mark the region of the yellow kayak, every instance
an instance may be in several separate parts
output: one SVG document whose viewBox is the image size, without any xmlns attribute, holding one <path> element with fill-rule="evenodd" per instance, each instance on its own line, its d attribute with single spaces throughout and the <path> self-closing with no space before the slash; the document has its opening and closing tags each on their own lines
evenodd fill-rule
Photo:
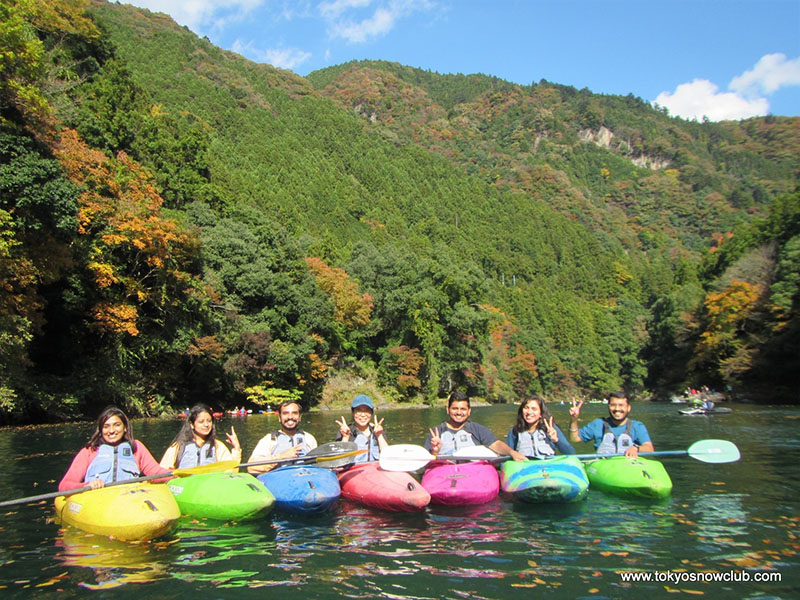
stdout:
<svg viewBox="0 0 800 600">
<path fill-rule="evenodd" d="M 166 485 L 140 482 L 106 487 L 67 496 L 60 496 L 55 499 L 55 507 L 58 520 L 93 534 L 108 536 L 123 540 L 147 540 L 159 537 L 171 531 L 180 517 L 180 510 L 172 494 Z"/>
</svg>

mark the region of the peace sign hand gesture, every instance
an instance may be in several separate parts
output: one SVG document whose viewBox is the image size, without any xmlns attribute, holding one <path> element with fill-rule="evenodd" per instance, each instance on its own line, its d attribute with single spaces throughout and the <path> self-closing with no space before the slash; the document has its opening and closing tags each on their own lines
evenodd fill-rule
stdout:
<svg viewBox="0 0 800 600">
<path fill-rule="evenodd" d="M 340 417 L 340 421 L 336 421 L 339 428 L 339 430 L 342 440 L 349 441 L 350 433 L 350 428 L 345 421 L 344 417 Z"/>
<path fill-rule="evenodd" d="M 550 416 L 549 421 L 546 419 L 544 420 L 544 424 L 546 428 L 547 434 L 551 441 L 557 444 L 558 440 L 558 432 L 554 425 L 554 416 Z"/>
<path fill-rule="evenodd" d="M 441 450 L 442 442 L 437 428 L 433 428 L 429 430 L 431 435 L 430 445 L 432 454 L 437 455 Z"/>
<path fill-rule="evenodd" d="M 241 452 L 241 446 L 236 433 L 232 425 L 230 433 L 226 433 L 228 443 L 230 444 L 235 451 Z"/>
<path fill-rule="evenodd" d="M 576 419 L 579 417 L 581 408 L 583 406 L 584 402 L 582 399 L 579 403 L 574 397 L 571 402 L 571 406 L 569 410 L 569 414 L 571 418 Z"/>
<path fill-rule="evenodd" d="M 382 424 L 384 420 L 383 417 L 379 422 L 375 415 L 373 425 L 373 432 L 376 438 L 381 436 L 384 431 Z"/>
</svg>

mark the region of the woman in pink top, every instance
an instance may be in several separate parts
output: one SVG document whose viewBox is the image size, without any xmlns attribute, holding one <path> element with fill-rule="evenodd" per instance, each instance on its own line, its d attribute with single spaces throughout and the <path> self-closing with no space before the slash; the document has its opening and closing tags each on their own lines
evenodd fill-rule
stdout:
<svg viewBox="0 0 800 600">
<path fill-rule="evenodd" d="M 112 406 L 105 409 L 98 418 L 95 431 L 86 445 L 77 454 L 58 487 L 60 491 L 84 487 L 88 485 L 95 489 L 101 488 L 108 484 L 138 477 L 142 475 L 170 474 L 169 470 L 161 467 L 155 460 L 144 444 L 134 439 L 131 425 L 126 415 L 118 408 Z"/>
</svg>

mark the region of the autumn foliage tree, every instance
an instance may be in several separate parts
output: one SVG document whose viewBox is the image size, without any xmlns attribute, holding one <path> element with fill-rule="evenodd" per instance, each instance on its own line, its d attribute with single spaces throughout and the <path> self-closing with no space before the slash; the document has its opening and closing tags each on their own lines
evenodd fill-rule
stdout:
<svg viewBox="0 0 800 600">
<path fill-rule="evenodd" d="M 760 286 L 734 279 L 724 290 L 707 294 L 704 303 L 704 326 L 696 346 L 693 363 L 713 366 L 722 380 L 729 383 L 737 380 L 739 376 L 750 368 L 754 349 L 748 333 L 747 327 L 762 293 Z"/>
<path fill-rule="evenodd" d="M 121 369 L 117 383 L 132 382 L 137 394 L 144 397 L 140 410 L 149 412 L 148 402 L 158 404 L 155 399 L 174 377 L 170 375 L 168 356 L 183 356 L 194 337 L 193 328 L 202 325 L 202 308 L 207 298 L 199 283 L 198 240 L 186 227 L 162 213 L 162 200 L 150 174 L 122 152 L 114 160 L 84 144 L 74 130 L 64 130 L 55 153 L 69 178 L 82 188 L 82 192 L 78 199 L 78 236 L 74 247 L 84 268 L 81 286 L 71 293 L 83 296 L 88 326 L 104 350 L 112 353 Z"/>
</svg>

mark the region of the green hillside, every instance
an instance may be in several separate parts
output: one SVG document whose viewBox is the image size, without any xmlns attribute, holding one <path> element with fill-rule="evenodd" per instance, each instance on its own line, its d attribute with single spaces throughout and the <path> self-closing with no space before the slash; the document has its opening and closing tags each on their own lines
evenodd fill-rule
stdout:
<svg viewBox="0 0 800 600">
<path fill-rule="evenodd" d="M 762 389 L 757 356 L 766 347 L 775 356 L 768 331 L 796 323 L 796 282 L 784 275 L 792 222 L 774 224 L 775 205 L 796 202 L 800 118 L 771 117 L 738 123 L 691 123 L 671 118 L 635 97 L 601 96 L 546 82 L 522 87 L 484 75 L 442 75 L 384 62 L 349 63 L 300 77 L 217 48 L 164 15 L 94 0 L 84 17 L 79 1 L 4 6 L 7 26 L 0 41 L 11 48 L 28 44 L 27 63 L 4 72 L 1 265 L 10 283 L 0 297 L 1 419 L 38 419 L 86 414 L 111 401 L 148 415 L 203 399 L 217 405 L 265 404 L 290 395 L 312 405 L 345 400 L 359 390 L 388 402 L 430 400 L 458 386 L 491 401 L 515 401 L 521 394 L 604 394 L 622 386 L 636 395 L 666 394 L 689 383 Z M 724 351 L 737 358 L 734 370 L 708 359 L 709 318 L 727 266 L 719 261 L 733 241 L 747 248 L 771 247 L 761 268 L 748 271 L 761 333 L 756 340 L 732 331 Z M 782 281 L 782 312 L 771 311 L 774 281 Z M 19 91 L 21 81 L 42 96 L 50 112 Z M 767 222 L 787 231 L 764 233 Z M 55 211 L 53 188 L 63 189 Z"/>
</svg>

